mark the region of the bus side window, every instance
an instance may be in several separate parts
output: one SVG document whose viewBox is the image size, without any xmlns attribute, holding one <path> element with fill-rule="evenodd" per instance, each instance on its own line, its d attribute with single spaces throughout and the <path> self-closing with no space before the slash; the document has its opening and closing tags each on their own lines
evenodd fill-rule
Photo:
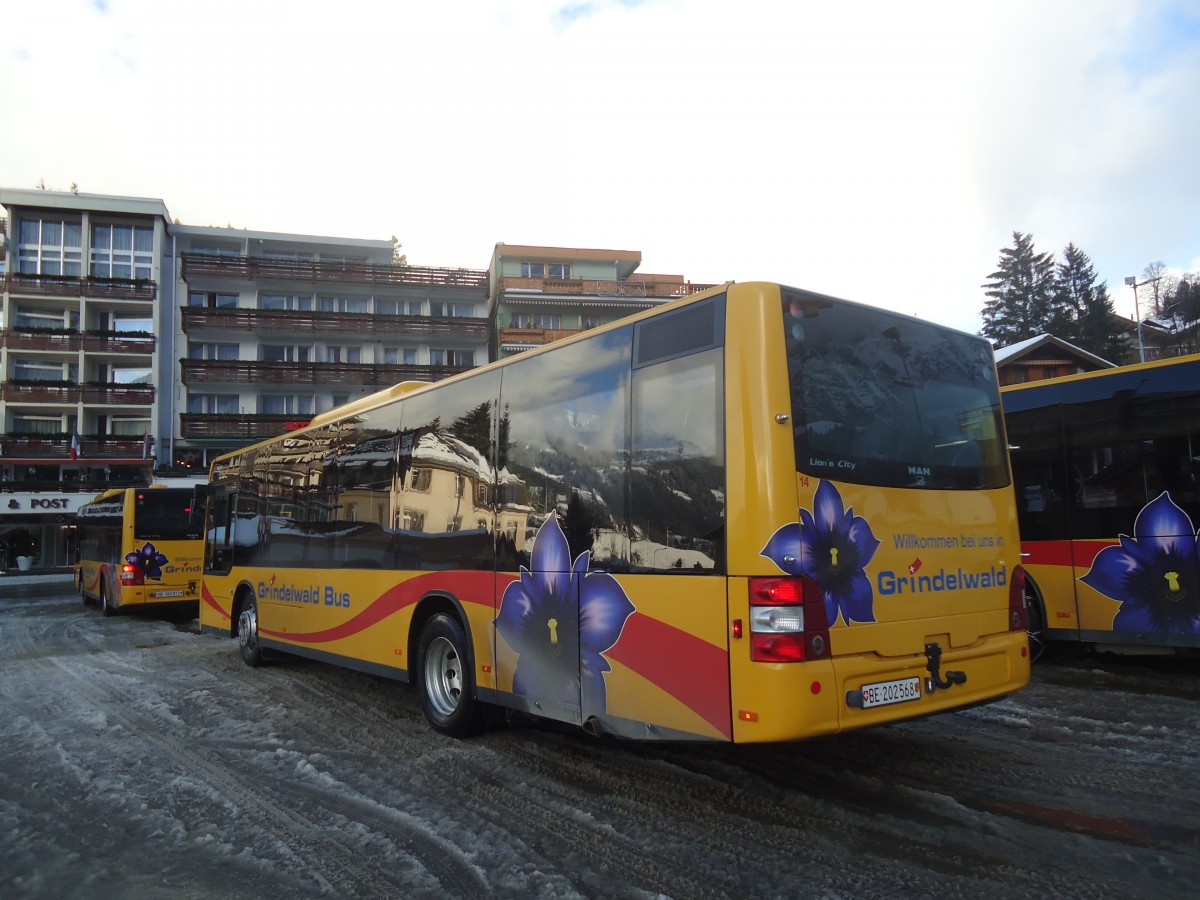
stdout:
<svg viewBox="0 0 1200 900">
<path fill-rule="evenodd" d="M 633 380 L 633 440 L 630 477 L 631 523 L 639 537 L 634 546 L 636 567 L 665 573 L 690 574 L 724 571 L 725 476 L 723 402 L 723 351 L 717 348 L 636 369 Z"/>
<path fill-rule="evenodd" d="M 209 504 L 210 511 L 206 539 L 206 571 L 216 573 L 227 573 L 232 568 L 234 539 L 234 520 L 233 513 L 237 497 L 236 493 L 217 489 L 212 492 Z"/>
</svg>

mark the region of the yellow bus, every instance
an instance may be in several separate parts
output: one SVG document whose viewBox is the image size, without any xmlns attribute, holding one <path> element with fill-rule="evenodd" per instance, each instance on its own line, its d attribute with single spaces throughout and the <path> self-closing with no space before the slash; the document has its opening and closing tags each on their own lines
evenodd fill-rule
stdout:
<svg viewBox="0 0 1200 900">
<path fill-rule="evenodd" d="M 979 338 L 870 307 L 768 283 L 730 283 L 434 384 L 404 384 L 316 417 L 308 427 L 215 459 L 210 472 L 201 626 L 238 639 L 245 662 L 258 666 L 265 651 L 285 651 L 415 683 L 429 724 L 447 735 L 469 735 L 500 710 L 514 710 L 625 738 L 757 742 L 799 739 L 960 708 L 1007 695 L 1028 683 L 1029 661 L 1014 505 L 992 349 Z"/>
<path fill-rule="evenodd" d="M 1002 394 L 1010 441 L 1024 562 L 1027 572 L 1033 653 L 1057 642 L 1161 652 L 1200 648 L 1200 560 L 1197 549 L 1197 528 L 1200 524 L 1200 354 L 1005 387 Z"/>
<path fill-rule="evenodd" d="M 198 604 L 204 544 L 202 516 L 193 513 L 194 487 L 147 487 L 110 489 L 79 508 L 77 515 L 75 582 L 85 604 L 96 603 L 106 617 L 125 607 L 175 603 Z"/>
</svg>

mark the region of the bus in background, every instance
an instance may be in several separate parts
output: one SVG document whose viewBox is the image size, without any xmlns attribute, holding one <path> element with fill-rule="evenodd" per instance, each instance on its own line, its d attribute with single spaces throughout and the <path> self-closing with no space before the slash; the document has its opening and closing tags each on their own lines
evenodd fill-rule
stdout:
<svg viewBox="0 0 1200 900">
<path fill-rule="evenodd" d="M 75 582 L 85 603 L 95 602 L 107 617 L 125 606 L 198 602 L 203 550 L 203 523 L 201 515 L 192 513 L 196 490 L 191 487 L 149 487 L 111 489 L 80 507 L 77 516 L 77 560 L 75 566 Z"/>
<path fill-rule="evenodd" d="M 1200 354 L 1005 387 L 1002 392 L 1016 490 L 1031 623 L 1031 645 L 1037 655 L 1052 641 L 1152 651 L 1164 648 L 1200 648 L 1200 561 L 1197 550 L 1197 528 L 1200 520 Z"/>
<path fill-rule="evenodd" d="M 523 712 L 630 739 L 760 742 L 800 739 L 950 710 L 1002 697 L 1027 684 L 1029 661 L 1015 513 L 992 348 L 976 337 L 870 307 L 768 283 L 730 283 L 431 385 L 406 383 L 315 417 L 310 426 L 215 459 L 209 477 L 201 627 L 238 639 L 244 661 L 256 667 L 266 651 L 283 651 L 416 683 L 426 718 L 437 731 L 456 736 L 471 734 L 503 709 Z"/>
</svg>

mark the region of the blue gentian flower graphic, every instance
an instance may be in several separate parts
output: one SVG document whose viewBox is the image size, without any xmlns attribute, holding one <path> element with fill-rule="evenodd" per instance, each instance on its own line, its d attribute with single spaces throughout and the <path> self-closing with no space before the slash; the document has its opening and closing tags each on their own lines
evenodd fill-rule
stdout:
<svg viewBox="0 0 1200 900">
<path fill-rule="evenodd" d="M 1200 634 L 1200 550 L 1196 531 L 1188 515 L 1164 492 L 1140 510 L 1135 520 L 1133 536 L 1120 534 L 1118 545 L 1106 547 L 1097 554 L 1088 573 L 1079 580 L 1121 604 L 1114 617 L 1113 631 Z"/>
<path fill-rule="evenodd" d="M 507 585 L 494 626 L 519 657 L 514 674 L 513 693 L 541 700 L 557 701 L 573 706 L 581 702 L 584 710 L 606 710 L 606 691 L 603 676 L 611 667 L 602 654 L 617 643 L 627 619 L 636 609 L 616 580 L 610 574 L 587 572 L 591 551 L 582 552 L 571 565 L 569 546 L 556 518 L 552 516 L 540 527 L 533 544 L 530 569 L 520 568 L 520 579 Z"/>
<path fill-rule="evenodd" d="M 812 513 L 802 508 L 799 523 L 790 523 L 778 529 L 761 552 L 787 573 L 814 578 L 824 595 L 828 620 L 831 626 L 841 617 L 848 624 L 855 622 L 874 622 L 873 591 L 865 570 L 880 545 L 866 520 L 845 507 L 841 495 L 834 484 L 821 479 L 815 493 Z"/>
<path fill-rule="evenodd" d="M 143 577 L 157 580 L 162 578 L 162 566 L 169 562 L 168 557 L 158 551 L 152 543 L 147 542 L 141 549 L 128 553 L 125 558 L 125 562 L 143 569 Z"/>
</svg>

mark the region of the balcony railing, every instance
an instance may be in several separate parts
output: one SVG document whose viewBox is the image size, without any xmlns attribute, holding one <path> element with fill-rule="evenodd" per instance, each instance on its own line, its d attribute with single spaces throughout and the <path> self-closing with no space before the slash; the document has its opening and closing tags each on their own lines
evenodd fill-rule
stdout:
<svg viewBox="0 0 1200 900">
<path fill-rule="evenodd" d="M 467 370 L 473 367 L 389 364 L 324 363 L 280 363 L 227 360 L 193 360 L 181 359 L 182 379 L 183 384 L 280 384 L 389 386 L 405 380 L 437 381 Z"/>
<path fill-rule="evenodd" d="M 6 402 L 36 404 L 73 404 L 77 403 L 146 406 L 153 405 L 156 389 L 151 385 L 119 385 L 115 384 L 93 385 L 59 385 L 17 384 L 7 382 L 0 386 L 0 394 Z"/>
<path fill-rule="evenodd" d="M 10 350 L 74 353 L 80 351 L 151 355 L 155 351 L 156 341 L 154 337 L 113 334 L 95 334 L 72 332 L 40 332 L 17 329 L 2 329 L 0 333 L 0 342 Z"/>
<path fill-rule="evenodd" d="M 505 276 L 499 280 L 500 291 L 528 292 L 533 291 L 554 294 L 570 294 L 596 297 L 601 303 L 625 299 L 642 299 L 649 298 L 662 299 L 688 296 L 712 288 L 713 284 L 696 284 L 674 280 L 640 279 L 617 280 L 576 278 L 567 279 Z"/>
<path fill-rule="evenodd" d="M 149 280 L 110 279 L 106 278 L 65 276 L 38 275 L 19 273 L 8 273 L 3 278 L 4 291 L 14 295 L 87 297 L 91 298 L 153 301 L 157 295 L 157 284 Z"/>
<path fill-rule="evenodd" d="M 392 265 L 388 264 L 285 260 L 249 256 L 231 257 L 186 253 L 182 255 L 182 273 L 185 280 L 200 277 L 216 277 L 255 281 L 272 279 L 318 283 L 344 283 L 398 286 L 433 286 L 467 288 L 486 291 L 488 284 L 487 270 Z"/>
<path fill-rule="evenodd" d="M 307 426 L 311 417 L 292 415 L 260 414 L 208 414 L 186 413 L 180 416 L 182 438 L 196 440 L 228 440 L 235 441 L 258 440 L 268 438 Z"/>
<path fill-rule="evenodd" d="M 501 327 L 499 331 L 499 342 L 501 346 L 512 345 L 541 345 L 580 333 L 586 329 L 523 328 L 509 327 Z"/>
<path fill-rule="evenodd" d="M 208 329 L 235 330 L 249 332 L 340 333 L 392 337 L 444 338 L 483 343 L 488 335 L 487 319 L 462 317 L 392 316 L 352 313 L 321 313 L 235 308 L 211 308 L 187 307 L 182 309 L 182 328 L 187 333 Z"/>
<path fill-rule="evenodd" d="M 43 459 L 49 461 L 70 462 L 70 450 L 71 440 L 68 435 L 31 435 L 9 434 L 0 437 L 0 463 L 5 458 L 20 458 Z M 82 464 L 109 459 L 138 459 L 142 457 L 145 443 L 143 438 L 90 435 L 85 435 L 81 437 L 77 463 Z"/>
</svg>

